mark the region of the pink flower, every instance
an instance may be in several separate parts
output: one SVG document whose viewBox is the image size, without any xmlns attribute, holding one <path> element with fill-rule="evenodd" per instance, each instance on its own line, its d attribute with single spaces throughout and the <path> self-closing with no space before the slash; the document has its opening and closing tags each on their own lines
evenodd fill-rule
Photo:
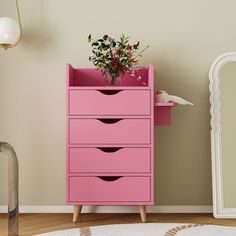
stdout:
<svg viewBox="0 0 236 236">
<path fill-rule="evenodd" d="M 112 61 L 110 62 L 110 66 L 117 67 L 118 67 L 118 66 L 120 63 L 120 61 L 118 57 L 114 57 Z"/>
<path fill-rule="evenodd" d="M 112 57 L 116 57 L 117 55 L 117 54 L 116 50 L 114 50 L 110 52 L 110 56 Z"/>
<path fill-rule="evenodd" d="M 132 50 L 132 45 L 128 44 L 126 48 L 128 50 Z"/>
<path fill-rule="evenodd" d="M 128 57 L 132 57 L 132 55 L 133 55 L 131 51 L 130 50 L 127 54 Z"/>
<path fill-rule="evenodd" d="M 133 59 L 130 61 L 134 64 L 137 64 L 138 62 L 138 60 L 137 59 Z"/>
</svg>

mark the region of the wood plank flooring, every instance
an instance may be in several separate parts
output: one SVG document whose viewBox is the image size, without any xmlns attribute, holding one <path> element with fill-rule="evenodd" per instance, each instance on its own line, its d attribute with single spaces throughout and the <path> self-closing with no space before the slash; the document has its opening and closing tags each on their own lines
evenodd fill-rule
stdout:
<svg viewBox="0 0 236 236">
<path fill-rule="evenodd" d="M 72 223 L 72 214 L 21 214 L 19 224 L 20 236 L 29 236 L 42 233 L 58 230 L 68 229 L 78 227 L 90 226 L 112 224 L 140 223 L 140 214 L 103 214 L 99 214 L 82 214 L 79 223 Z M 210 214 L 148 214 L 147 222 L 172 223 L 189 223 L 208 224 L 212 224 L 230 226 L 236 226 L 236 219 L 216 219 Z M 0 236 L 7 236 L 7 214 L 0 214 Z"/>
</svg>

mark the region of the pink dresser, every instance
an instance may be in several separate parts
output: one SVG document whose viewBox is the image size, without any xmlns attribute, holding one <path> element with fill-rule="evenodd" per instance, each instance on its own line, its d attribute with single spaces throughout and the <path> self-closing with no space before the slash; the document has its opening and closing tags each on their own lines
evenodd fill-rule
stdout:
<svg viewBox="0 0 236 236">
<path fill-rule="evenodd" d="M 146 222 L 146 205 L 154 205 L 154 172 L 153 168 L 154 144 L 154 86 L 153 82 L 154 70 L 152 64 L 145 68 L 140 68 L 136 71 L 137 76 L 141 75 L 141 80 L 137 80 L 128 74 L 122 80 L 119 86 L 105 86 L 104 79 L 99 71 L 95 69 L 86 69 L 74 68 L 70 65 L 67 65 L 67 145 L 67 203 L 75 206 L 74 209 L 73 221 L 76 222 L 81 211 L 82 205 L 135 205 L 139 206 L 142 221 Z"/>
</svg>

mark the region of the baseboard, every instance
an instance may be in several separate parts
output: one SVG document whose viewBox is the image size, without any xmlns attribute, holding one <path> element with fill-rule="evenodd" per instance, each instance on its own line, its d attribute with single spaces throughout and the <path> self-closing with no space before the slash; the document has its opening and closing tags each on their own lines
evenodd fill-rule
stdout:
<svg viewBox="0 0 236 236">
<path fill-rule="evenodd" d="M 147 208 L 147 212 L 152 213 L 213 213 L 212 206 L 148 206 Z M 139 209 L 135 206 L 84 206 L 82 212 L 87 213 L 137 213 Z M 19 212 L 22 213 L 72 213 L 73 211 L 73 206 L 25 206 L 23 205 L 19 207 Z M 0 206 L 0 213 L 7 213 L 7 206 Z"/>
</svg>

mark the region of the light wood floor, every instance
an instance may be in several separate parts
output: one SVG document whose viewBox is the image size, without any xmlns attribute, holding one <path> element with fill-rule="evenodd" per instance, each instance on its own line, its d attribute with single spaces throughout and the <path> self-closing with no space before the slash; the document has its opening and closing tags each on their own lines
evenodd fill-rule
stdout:
<svg viewBox="0 0 236 236">
<path fill-rule="evenodd" d="M 37 234 L 42 233 L 58 230 L 73 228 L 78 227 L 90 226 L 111 224 L 132 223 L 140 223 L 140 214 L 82 214 L 80 219 L 80 223 L 72 224 L 72 214 L 21 214 L 20 217 L 19 227 L 20 229 L 20 236 L 29 236 Z M 209 224 L 213 224 L 229 226 L 236 226 L 236 219 L 216 219 L 210 214 L 148 214 L 148 218 L 147 222 L 172 223 L 190 223 Z M 0 214 L 0 236 L 7 236 L 7 214 Z"/>
</svg>

